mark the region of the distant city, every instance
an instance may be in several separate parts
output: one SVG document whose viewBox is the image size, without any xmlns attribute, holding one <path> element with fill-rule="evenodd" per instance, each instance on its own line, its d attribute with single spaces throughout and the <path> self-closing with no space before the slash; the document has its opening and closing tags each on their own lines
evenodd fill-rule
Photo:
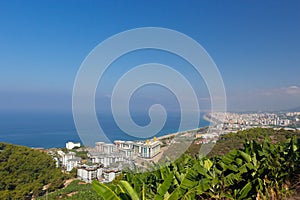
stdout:
<svg viewBox="0 0 300 200">
<path fill-rule="evenodd" d="M 268 113 L 247 113 L 243 114 L 233 113 L 228 112 L 226 113 L 218 113 L 206 114 L 205 119 L 220 126 L 222 121 L 223 130 L 228 131 L 234 131 L 243 130 L 256 127 L 269 128 L 282 128 L 294 130 L 299 129 L 300 121 L 300 112 L 290 112 Z"/>
</svg>

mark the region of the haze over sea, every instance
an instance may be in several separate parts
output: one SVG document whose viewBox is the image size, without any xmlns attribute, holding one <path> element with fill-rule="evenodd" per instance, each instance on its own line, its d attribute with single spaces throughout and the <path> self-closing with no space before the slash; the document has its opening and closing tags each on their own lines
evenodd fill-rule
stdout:
<svg viewBox="0 0 300 200">
<path fill-rule="evenodd" d="M 33 147 L 51 148 L 52 147 L 64 147 L 67 141 L 72 141 L 77 142 L 81 140 L 77 133 L 74 123 L 72 113 L 42 113 L 34 112 L 36 113 L 22 112 L 17 113 L 15 112 L 2 112 L 0 115 L 0 142 L 4 142 Z M 111 116 L 105 114 L 105 117 L 101 116 L 100 125 L 111 141 L 119 139 L 122 140 L 134 140 L 135 138 L 122 132 L 117 126 Z M 177 132 L 180 119 L 180 115 L 174 113 L 170 113 L 164 127 L 156 136 L 160 136 L 171 133 Z M 140 125 L 147 125 L 150 120 L 146 114 L 139 114 L 141 115 L 132 116 L 136 123 Z M 209 123 L 203 119 L 203 114 L 201 114 L 201 118 L 199 123 L 199 127 L 209 126 Z"/>
</svg>

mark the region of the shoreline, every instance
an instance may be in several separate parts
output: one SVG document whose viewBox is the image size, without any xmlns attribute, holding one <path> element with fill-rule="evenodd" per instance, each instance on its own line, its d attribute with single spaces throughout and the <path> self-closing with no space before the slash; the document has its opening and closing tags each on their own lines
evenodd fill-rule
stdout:
<svg viewBox="0 0 300 200">
<path fill-rule="evenodd" d="M 184 131 L 177 132 L 175 133 L 171 133 L 161 136 L 156 137 L 156 139 L 160 141 L 161 140 L 167 139 L 169 138 L 173 138 L 181 134 L 184 134 L 195 131 L 199 131 L 207 129 L 210 126 L 202 126 L 204 127 L 200 127 L 195 129 L 191 129 Z M 11 143 L 7 143 L 10 144 L 22 146 L 24 146 L 34 149 L 39 150 L 56 149 L 61 149 L 66 147 L 51 147 L 47 148 L 41 147 L 31 147 L 24 145 L 15 144 Z M 147 139 L 143 139 L 145 140 L 123 140 L 126 141 L 146 141 Z M 8 142 L 4 142 L 2 143 L 6 143 Z M 150 139 L 150 138 L 148 139 L 149 141 Z M 82 143 L 81 140 L 80 143 Z M 155 136 L 152 139 L 151 137 L 152 140 Z M 66 142 L 68 142 L 67 140 Z M 114 144 L 113 142 L 112 144 Z"/>
<path fill-rule="evenodd" d="M 210 117 L 206 116 L 208 115 L 203 115 L 203 119 L 211 123 L 213 123 L 213 122 Z"/>
<path fill-rule="evenodd" d="M 78 142 L 82 143 L 82 142 L 76 133 L 75 135 L 77 135 L 73 138 L 74 134 L 65 133 L 61 141 L 64 141 L 62 142 L 56 142 L 48 141 L 48 143 L 43 142 L 43 144 L 39 144 L 35 145 L 34 142 L 23 142 L 19 139 L 14 140 L 16 141 L 11 140 L 7 140 L 3 138 L 2 142 L 1 140 L 0 142 L 7 143 L 15 145 L 24 146 L 34 149 L 48 149 L 59 148 L 63 148 L 65 147 L 65 143 L 69 141 Z M 180 134 L 195 130 L 203 129 L 204 128 L 209 127 L 210 123 L 210 122 L 207 118 L 205 114 L 203 114 L 201 118 L 201 121 L 203 122 L 203 120 L 209 123 L 201 123 L 202 126 L 192 130 L 188 130 L 177 132 L 161 133 L 159 133 L 164 135 L 156 136 L 157 140 L 162 140 L 166 138 L 173 137 L 174 137 Z M 121 138 L 121 140 L 128 141 L 132 141 L 134 140 L 126 139 L 126 136 L 125 138 Z M 66 135 L 70 135 L 71 137 L 68 138 L 64 136 Z M 112 142 L 114 141 L 119 139 L 113 139 Z M 52 136 L 57 137 L 57 134 Z M 147 140 L 145 139 L 139 139 L 142 140 Z M 42 135 L 44 134 L 38 134 L 38 135 Z M 49 135 L 50 134 L 46 134 L 44 135 Z M 150 139 L 154 138 L 152 137 L 153 138 L 148 138 Z"/>
<path fill-rule="evenodd" d="M 180 134 L 183 134 L 195 131 L 197 131 L 208 128 L 210 126 L 206 126 L 202 127 L 199 127 L 195 129 L 185 130 L 187 131 L 182 131 L 174 133 L 167 134 L 162 136 L 156 137 L 158 140 L 161 140 L 172 137 L 175 137 Z"/>
</svg>

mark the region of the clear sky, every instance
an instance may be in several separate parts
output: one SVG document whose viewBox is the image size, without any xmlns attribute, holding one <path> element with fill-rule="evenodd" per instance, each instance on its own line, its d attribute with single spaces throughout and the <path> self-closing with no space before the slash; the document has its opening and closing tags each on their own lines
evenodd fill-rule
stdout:
<svg viewBox="0 0 300 200">
<path fill-rule="evenodd" d="M 217 65 L 223 78 L 227 93 L 229 110 L 245 111 L 250 110 L 281 110 L 300 106 L 300 11 L 300 1 L 294 1 L 124 1 L 97 1 L 43 0 L 29 1 L 1 0 L 0 5 L 0 110 L 37 110 L 50 111 L 71 109 L 72 91 L 74 80 L 81 63 L 90 51 L 100 42 L 113 35 L 129 29 L 149 26 L 170 28 L 181 32 L 193 38 L 205 48 Z M 148 51 L 143 55 L 137 55 L 131 59 L 129 54 L 128 60 L 119 65 L 134 63 L 133 58 L 143 58 L 144 63 L 148 57 L 162 59 L 157 52 Z M 99 95 L 108 95 L 114 81 L 108 81 Z M 120 72 L 117 67 L 105 78 L 114 80 Z M 165 55 L 164 61 L 173 64 L 181 62 L 173 62 L 170 55 Z M 161 89 L 152 89 L 153 95 L 162 93 Z M 208 97 L 205 91 L 198 97 L 204 99 Z M 165 101 L 169 101 L 167 93 Z M 186 70 L 188 74 L 193 72 Z"/>
</svg>

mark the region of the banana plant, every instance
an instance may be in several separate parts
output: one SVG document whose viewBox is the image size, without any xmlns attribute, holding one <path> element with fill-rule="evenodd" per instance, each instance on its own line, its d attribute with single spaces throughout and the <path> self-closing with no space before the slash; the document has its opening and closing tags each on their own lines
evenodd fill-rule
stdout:
<svg viewBox="0 0 300 200">
<path fill-rule="evenodd" d="M 151 199 L 160 200 L 165 199 L 169 200 L 178 199 L 235 199 L 239 200 L 246 199 L 283 199 L 282 187 L 287 179 L 299 169 L 299 148 L 294 140 L 289 140 L 287 144 L 273 144 L 267 139 L 261 144 L 254 141 L 244 143 L 244 149 L 231 151 L 225 155 L 216 157 L 211 159 L 205 157 L 196 159 L 185 155 L 180 158 L 174 163 L 170 163 L 164 166 L 159 166 L 156 170 L 143 173 L 132 173 L 128 172 L 124 173 L 123 179 L 112 184 L 107 185 L 94 181 L 93 186 L 97 193 L 105 199 L 143 199 Z"/>
</svg>

